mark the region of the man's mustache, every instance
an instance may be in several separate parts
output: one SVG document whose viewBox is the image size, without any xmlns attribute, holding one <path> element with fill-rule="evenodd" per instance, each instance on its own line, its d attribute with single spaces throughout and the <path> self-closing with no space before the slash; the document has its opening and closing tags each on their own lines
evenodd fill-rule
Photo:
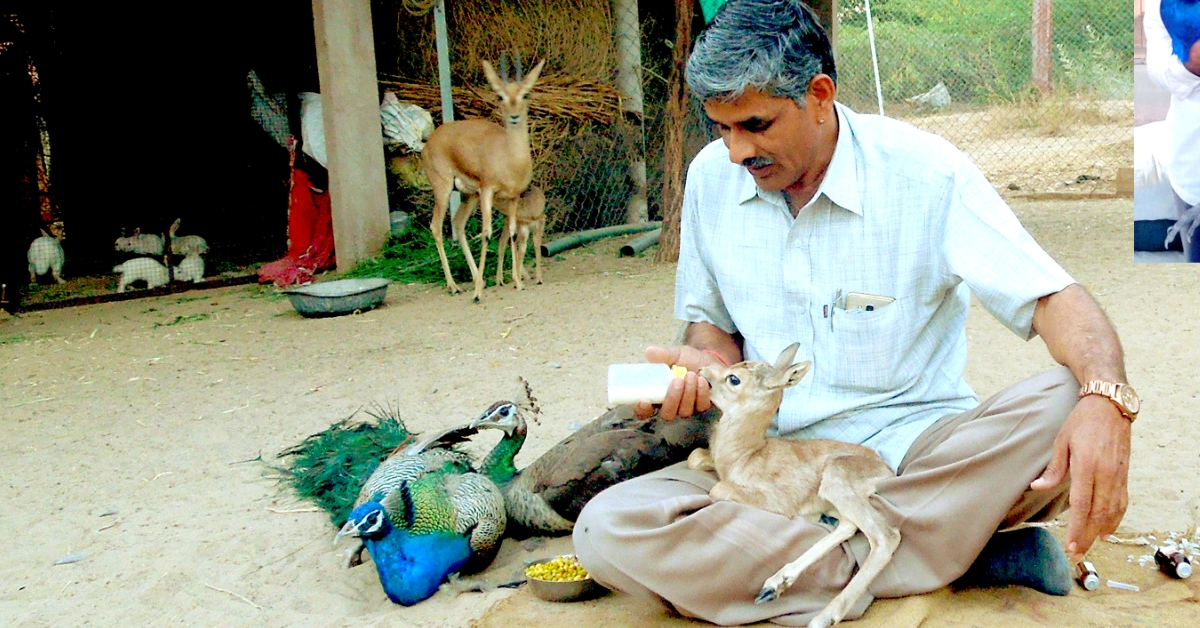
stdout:
<svg viewBox="0 0 1200 628">
<path fill-rule="evenodd" d="M 742 165 L 747 168 L 761 168 L 772 165 L 776 162 L 774 159 L 758 156 L 760 157 L 754 157 L 743 160 Z"/>
</svg>

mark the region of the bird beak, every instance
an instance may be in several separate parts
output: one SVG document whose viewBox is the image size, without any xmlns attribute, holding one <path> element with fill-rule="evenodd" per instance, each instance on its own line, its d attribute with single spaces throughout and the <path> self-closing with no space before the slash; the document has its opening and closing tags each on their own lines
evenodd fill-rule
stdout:
<svg viewBox="0 0 1200 628">
<path fill-rule="evenodd" d="M 358 524 L 352 521 L 347 521 L 336 535 L 333 542 L 335 546 L 339 542 L 341 538 L 348 535 L 352 535 L 358 531 Z"/>
<path fill-rule="evenodd" d="M 477 429 L 484 424 L 489 423 L 493 414 L 493 410 L 490 408 L 478 417 L 472 420 L 469 425 L 469 428 L 473 429 Z"/>
</svg>

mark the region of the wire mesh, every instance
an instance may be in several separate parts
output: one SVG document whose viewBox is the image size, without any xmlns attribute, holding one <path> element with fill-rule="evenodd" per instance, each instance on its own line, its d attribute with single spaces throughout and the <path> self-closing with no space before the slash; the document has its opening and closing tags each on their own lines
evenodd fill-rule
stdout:
<svg viewBox="0 0 1200 628">
<path fill-rule="evenodd" d="M 1130 166 L 1133 143 L 1133 85 L 1130 79 L 1135 49 L 1129 32 L 1133 22 L 1132 6 L 1125 0 L 870 0 L 884 113 L 941 135 L 969 154 L 998 188 L 1036 192 L 1112 192 L 1118 168 Z M 878 112 L 877 95 L 868 34 L 867 0 L 839 1 L 835 53 L 839 74 L 839 99 L 861 112 Z M 1038 86 L 1035 60 L 1041 54 L 1048 58 L 1047 81 Z"/>
</svg>

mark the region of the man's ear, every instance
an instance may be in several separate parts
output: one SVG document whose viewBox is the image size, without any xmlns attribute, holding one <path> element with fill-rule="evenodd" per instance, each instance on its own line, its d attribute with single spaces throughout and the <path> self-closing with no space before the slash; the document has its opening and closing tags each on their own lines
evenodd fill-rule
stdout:
<svg viewBox="0 0 1200 628">
<path fill-rule="evenodd" d="M 828 110 L 832 110 L 834 100 L 836 96 L 836 86 L 831 77 L 822 73 L 818 73 L 810 82 L 808 86 L 808 91 L 806 95 L 811 104 L 815 104 L 823 111 Z"/>
</svg>

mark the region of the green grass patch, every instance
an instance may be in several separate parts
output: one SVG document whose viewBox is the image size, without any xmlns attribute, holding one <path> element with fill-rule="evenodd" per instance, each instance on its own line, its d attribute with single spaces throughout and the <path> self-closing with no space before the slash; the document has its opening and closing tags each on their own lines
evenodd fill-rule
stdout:
<svg viewBox="0 0 1200 628">
<path fill-rule="evenodd" d="M 287 295 L 269 284 L 256 284 L 248 285 L 243 296 L 247 298 L 261 299 L 270 302 L 277 302 L 286 298 Z"/>
<path fill-rule="evenodd" d="M 25 341 L 25 337 L 20 334 L 14 334 L 12 335 L 0 335 L 0 345 L 17 344 Z"/>
<path fill-rule="evenodd" d="M 379 255 L 360 263 L 342 277 L 382 277 L 401 283 L 420 283 L 439 284 L 444 282 L 443 271 L 431 231 L 414 226 L 399 237 L 391 237 Z M 447 234 L 444 244 L 452 276 L 456 282 L 470 284 L 472 280 L 469 268 L 458 241 Z M 499 238 L 503 233 L 501 226 L 494 222 L 493 233 L 488 245 L 489 251 L 483 273 L 488 285 L 494 285 Z M 473 256 L 477 261 L 480 248 L 479 232 L 481 223 L 476 216 L 468 221 L 466 231 Z M 533 256 L 532 243 L 527 250 L 527 257 Z"/>
</svg>

